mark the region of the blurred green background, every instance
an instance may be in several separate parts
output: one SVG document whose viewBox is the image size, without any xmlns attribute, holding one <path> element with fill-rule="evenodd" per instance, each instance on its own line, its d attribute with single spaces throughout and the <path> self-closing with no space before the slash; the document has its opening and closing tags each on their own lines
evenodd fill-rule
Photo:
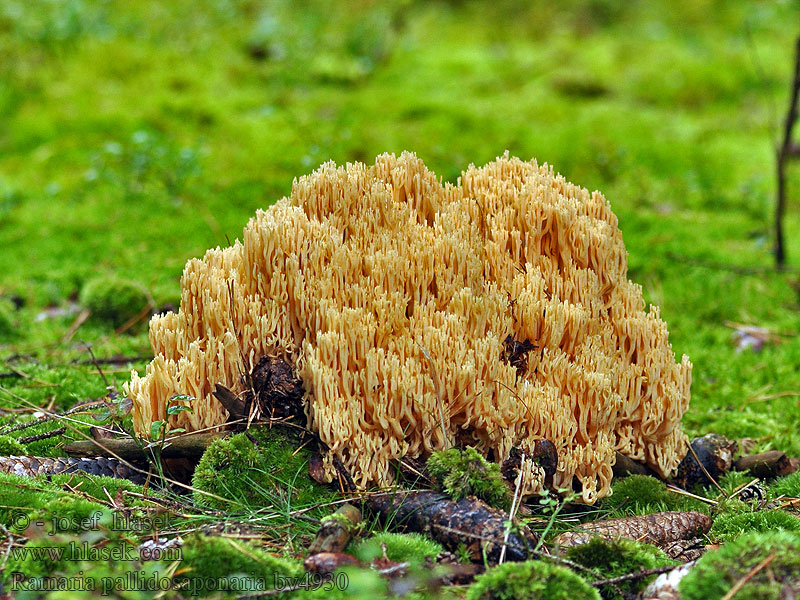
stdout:
<svg viewBox="0 0 800 600">
<path fill-rule="evenodd" d="M 143 327 L 116 336 L 113 326 L 91 320 L 76 328 L 76 313 L 67 309 L 90 278 L 106 275 L 138 281 L 150 290 L 157 305 L 178 301 L 178 279 L 186 260 L 239 236 L 250 215 L 290 192 L 292 179 L 328 160 L 372 162 L 378 153 L 412 150 L 448 182 L 470 163 L 483 164 L 503 152 L 548 163 L 576 184 L 603 191 L 617 213 L 630 255 L 630 278 L 643 285 L 646 299 L 660 306 L 677 355 L 688 353 L 695 364 L 692 408 L 685 420 L 688 430 L 759 438 L 759 448 L 777 447 L 800 455 L 799 309 L 797 271 L 746 274 L 705 264 L 771 267 L 776 140 L 787 108 L 795 38 L 800 32 L 800 10 L 795 2 L 712 1 L 422 2 L 204 0 L 200 1 L 2 0 L 0 4 L 0 289 L 5 317 L 0 318 L 0 372 L 18 369 L 30 376 L 1 379 L 8 403 L 19 403 L 8 392 L 36 403 L 70 404 L 75 398 L 103 394 L 104 384 L 94 368 L 69 362 L 87 358 L 84 341 L 101 357 L 119 353 L 146 357 L 149 348 Z M 788 255 L 790 264 L 800 265 L 800 164 L 789 171 Z M 729 322 L 757 325 L 782 334 L 760 352 L 736 351 Z M 107 373 L 118 385 L 128 377 L 126 368 Z"/>
</svg>

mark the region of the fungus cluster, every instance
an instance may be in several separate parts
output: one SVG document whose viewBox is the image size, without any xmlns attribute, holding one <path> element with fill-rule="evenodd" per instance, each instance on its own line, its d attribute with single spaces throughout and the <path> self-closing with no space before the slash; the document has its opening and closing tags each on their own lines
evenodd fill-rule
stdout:
<svg viewBox="0 0 800 600">
<path fill-rule="evenodd" d="M 380 155 L 374 165 L 325 163 L 319 170 L 294 182 L 292 193 L 250 219 L 240 242 L 189 261 L 182 276 L 180 312 L 153 317 L 149 335 L 155 356 L 142 378 L 134 372 L 125 392 L 133 399 L 136 431 L 146 434 L 152 421 L 164 419 L 167 400 L 176 393 L 194 396 L 194 411 L 169 416 L 171 425 L 191 430 L 222 425 L 228 414 L 212 395 L 216 383 L 244 393 L 245 375 L 262 355 L 281 356 L 292 364 L 305 385 L 307 422 L 351 472 L 357 485 L 391 484 L 394 458 L 423 456 L 453 446 L 471 446 L 498 463 L 515 447 L 531 453 L 537 440 L 549 439 L 559 451 L 555 486 L 570 489 L 576 477 L 588 504 L 609 493 L 615 451 L 645 462 L 662 475 L 672 472 L 685 453 L 686 439 L 679 424 L 690 400 L 691 364 L 686 357 L 676 365 L 665 324 L 654 306 L 646 311 L 640 287 L 627 279 L 627 255 L 617 220 L 605 198 L 570 183 L 547 166 L 504 156 L 480 168 L 469 166 L 455 186 L 441 183 L 414 154 Z M 542 469 L 526 469 L 529 493 L 542 487 Z M 507 360 L 509 339 L 525 350 L 525 360 Z"/>
</svg>

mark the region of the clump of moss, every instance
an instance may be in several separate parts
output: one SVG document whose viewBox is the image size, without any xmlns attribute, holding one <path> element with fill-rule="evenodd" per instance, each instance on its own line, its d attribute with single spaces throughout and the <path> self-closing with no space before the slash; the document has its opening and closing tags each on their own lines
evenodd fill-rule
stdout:
<svg viewBox="0 0 800 600">
<path fill-rule="evenodd" d="M 226 439 L 216 440 L 210 445 L 197 465 L 193 478 L 193 486 L 199 490 L 220 496 L 224 501 L 195 491 L 195 502 L 199 505 L 225 511 L 267 507 L 284 509 L 289 505 L 292 509 L 317 504 L 321 505 L 333 499 L 334 494 L 327 488 L 311 479 L 308 473 L 309 450 L 296 448 L 299 444 L 278 428 L 253 428 L 246 434 L 238 434 Z"/>
<path fill-rule="evenodd" d="M 382 532 L 352 545 L 351 551 L 354 556 L 363 562 L 367 563 L 382 556 L 382 544 L 385 544 L 387 557 L 391 560 L 399 562 L 408 562 L 414 565 L 424 564 L 427 556 L 433 559 L 441 553 L 443 549 L 441 545 L 419 534 L 414 533 L 404 534 Z"/>
<path fill-rule="evenodd" d="M 92 475 L 86 473 L 77 472 L 52 475 L 49 479 L 55 484 L 61 486 L 68 485 L 86 495 L 99 500 L 107 501 L 109 497 L 116 498 L 122 492 L 144 493 L 143 486 L 124 479 Z M 122 495 L 128 506 L 147 506 L 152 507 L 152 503 L 147 501 Z"/>
<path fill-rule="evenodd" d="M 595 538 L 585 544 L 570 548 L 566 554 L 569 559 L 590 569 L 599 575 L 596 579 L 609 579 L 635 572 L 641 569 L 647 570 L 675 563 L 656 547 L 624 539 L 609 541 Z M 623 594 L 633 596 L 646 586 L 655 576 L 620 583 L 616 586 Z M 604 600 L 624 600 L 622 596 L 611 586 L 603 586 L 599 591 Z"/>
<path fill-rule="evenodd" d="M 753 600 L 779 600 L 784 584 L 793 581 L 795 586 L 800 568 L 800 534 L 785 531 L 745 534 L 723 545 L 717 550 L 706 553 L 681 581 L 679 587 L 682 600 L 719 600 L 738 582 L 746 576 L 751 576 L 736 596 Z M 756 567 L 766 559 L 770 559 L 768 567 L 755 571 Z"/>
<path fill-rule="evenodd" d="M 0 340 L 11 338 L 16 332 L 16 326 L 14 316 L 14 308 L 13 304 L 0 297 Z"/>
<path fill-rule="evenodd" d="M 614 483 L 611 496 L 603 500 L 603 507 L 626 514 L 636 515 L 649 514 L 655 512 L 682 510 L 690 510 L 704 512 L 708 512 L 708 507 L 700 501 L 670 492 L 667 488 L 665 483 L 653 477 L 642 475 L 631 475 Z"/>
<path fill-rule="evenodd" d="M 800 519 L 781 510 L 765 510 L 767 511 L 733 513 L 720 515 L 715 518 L 710 534 L 722 542 L 732 541 L 745 533 L 780 531 L 800 531 Z"/>
<path fill-rule="evenodd" d="M 389 589 L 389 582 L 372 569 L 356 567 L 345 567 L 331 576 L 329 580 L 318 586 L 313 586 L 308 590 L 297 591 L 291 597 L 300 600 L 310 599 L 331 600 L 374 600 L 380 598 L 390 598 L 396 595 L 391 593 Z M 407 600 L 421 600 L 421 595 L 413 593 L 401 596 Z M 430 598 L 426 594 L 423 598 Z"/>
<path fill-rule="evenodd" d="M 181 573 L 177 580 L 181 590 L 190 596 L 204 596 L 222 591 L 246 591 L 274 589 L 280 578 L 297 579 L 305 572 L 300 563 L 273 556 L 252 543 L 227 537 L 211 537 L 199 534 L 192 534 L 183 539 Z"/>
<path fill-rule="evenodd" d="M 126 578 L 135 571 L 139 581 L 164 577 L 164 565 L 156 562 L 134 563 L 126 557 L 138 557 L 136 546 L 119 537 L 99 538 L 94 534 L 77 535 L 47 535 L 29 541 L 25 544 L 26 552 L 11 556 L 5 569 L 0 575 L 0 582 L 8 583 L 14 573 L 22 583 L 14 595 L 21 600 L 58 597 L 76 598 L 89 596 L 93 585 L 97 595 L 130 598 L 151 598 L 153 592 L 145 589 L 138 593 L 130 588 L 126 590 Z M 88 587 L 78 589 L 68 596 L 52 595 L 45 593 L 56 582 L 63 578 L 68 578 L 71 582 Z M 96 557 L 108 556 L 107 561 Z"/>
<path fill-rule="evenodd" d="M 770 488 L 771 493 L 776 497 L 784 495 L 783 496 L 795 498 L 800 497 L 800 470 L 787 476 L 781 478 L 775 481 Z"/>
<path fill-rule="evenodd" d="M 26 517 L 32 510 L 41 509 L 47 502 L 65 493 L 52 483 L 38 478 L 34 479 L 5 473 L 0 473 L 0 514 L 0 523 L 16 533 L 20 533 L 26 526 Z"/>
<path fill-rule="evenodd" d="M 59 533 L 89 531 L 98 529 L 101 520 L 110 515 L 106 507 L 98 503 L 70 494 L 65 494 L 49 501 L 31 515 L 34 520 L 41 520 L 48 524 L 51 533 Z"/>
<path fill-rule="evenodd" d="M 0 436 L 0 456 L 17 456 L 24 455 L 28 453 L 24 446 L 15 439 L 9 436 Z"/>
<path fill-rule="evenodd" d="M 106 277 L 101 277 L 88 281 L 83 287 L 80 294 L 80 301 L 82 306 L 91 311 L 92 317 L 99 321 L 106 322 L 118 327 L 129 322 L 153 305 L 152 299 L 147 289 L 138 282 Z"/>
<path fill-rule="evenodd" d="M 468 590 L 464 600 L 600 600 L 600 594 L 582 578 L 567 568 L 542 560 L 517 563 L 505 563 L 496 567 L 477 577 L 473 585 Z"/>
<path fill-rule="evenodd" d="M 454 449 L 435 452 L 427 459 L 426 467 L 436 487 L 456 500 L 469 496 L 475 496 L 493 506 L 507 510 L 510 506 L 512 498 L 510 490 L 502 476 L 499 465 L 489 462 L 472 447 L 464 450 Z"/>
</svg>

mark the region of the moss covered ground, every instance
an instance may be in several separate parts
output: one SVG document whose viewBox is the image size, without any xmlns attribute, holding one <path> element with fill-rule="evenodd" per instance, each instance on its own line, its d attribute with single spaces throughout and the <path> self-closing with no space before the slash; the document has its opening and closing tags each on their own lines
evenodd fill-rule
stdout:
<svg viewBox="0 0 800 600">
<path fill-rule="evenodd" d="M 36 408 L 65 409 L 126 382 L 131 368 L 142 370 L 150 354 L 141 308 L 177 305 L 180 273 L 186 260 L 237 238 L 250 215 L 289 192 L 292 180 L 326 161 L 371 161 L 382 152 L 414 151 L 448 182 L 470 163 L 482 164 L 504 152 L 549 163 L 573 182 L 605 193 L 618 217 L 629 254 L 630 277 L 643 286 L 646 301 L 660 306 L 676 355 L 689 354 L 694 364 L 692 405 L 683 422 L 689 434 L 716 433 L 755 440 L 753 451 L 779 449 L 800 457 L 800 202 L 800 162 L 789 168 L 788 270 L 773 271 L 774 149 L 788 101 L 793 53 L 800 13 L 795 2 L 703 1 L 620 3 L 603 0 L 552 2 L 471 1 L 293 2 L 286 0 L 120 1 L 112 0 L 6 0 L 0 3 L 0 366 L 0 425 L 27 419 Z M 237 554 L 221 566 L 200 561 L 200 544 L 193 545 L 195 572 L 178 561 L 147 562 L 145 572 L 192 581 L 201 567 L 212 577 L 234 577 L 242 556 L 255 557 L 253 580 L 267 572 L 288 577 L 334 490 L 319 490 L 305 475 L 306 456 L 275 452 L 273 463 L 238 441 L 241 456 L 250 456 L 259 486 L 235 490 L 216 480 L 214 493 L 241 505 L 226 550 Z M 129 510 L 156 511 L 139 488 L 74 476 L 32 481 L 0 477 L 0 518 L 10 528 L 14 509 L 25 515 Z M 613 515 L 710 505 L 672 496 L 654 483 L 632 480 L 598 512 Z M 767 536 L 774 529 L 795 530 L 794 519 L 743 516 L 753 507 L 729 503 L 715 532 L 722 540 L 740 526 Z M 192 501 L 192 495 L 179 498 L 186 532 L 217 527 L 225 500 Z M 26 443 L 28 454 L 58 455 L 64 437 L 80 438 L 95 420 L 78 412 L 62 437 Z M 738 350 L 733 341 L 735 323 L 764 327 L 776 335 L 760 352 Z M 114 564 L 72 560 L 64 574 L 95 568 L 98 577 L 125 577 L 126 569 Z M 800 496 L 796 475 L 769 488 L 770 497 Z M 99 545 L 96 530 L 79 526 L 56 535 Z M 353 589 L 386 590 L 372 576 L 352 576 Z M 34 436 L 65 424 L 46 423 L 10 437 Z M 109 537 L 119 548 L 140 541 L 118 531 Z M 270 546 L 252 550 L 249 535 L 269 536 Z M 89 348 L 99 358 L 120 360 L 94 367 Z M 31 532 L 29 544 L 48 545 Z M 124 597 L 152 597 L 131 590 Z M 13 454 L 13 439 L 0 445 Z"/>
</svg>

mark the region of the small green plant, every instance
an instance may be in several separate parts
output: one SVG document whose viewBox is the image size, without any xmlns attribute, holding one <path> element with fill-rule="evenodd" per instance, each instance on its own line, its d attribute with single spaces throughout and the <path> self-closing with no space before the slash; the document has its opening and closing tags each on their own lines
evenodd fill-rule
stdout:
<svg viewBox="0 0 800 600">
<path fill-rule="evenodd" d="M 391 560 L 399 562 L 408 562 L 415 565 L 422 565 L 428 557 L 435 559 L 443 549 L 441 545 L 419 534 L 414 533 L 404 534 L 382 532 L 355 544 L 352 548 L 353 555 L 360 560 L 367 563 L 377 558 L 382 558 L 384 544 L 386 549 L 386 556 Z"/>
<path fill-rule="evenodd" d="M 153 307 L 154 303 L 149 293 L 145 287 L 136 282 L 108 277 L 100 277 L 88 281 L 81 290 L 80 299 L 81 305 L 90 311 L 94 319 L 119 327 L 129 323 Z"/>
<path fill-rule="evenodd" d="M 776 480 L 770 488 L 771 493 L 776 497 L 780 496 L 784 496 L 792 498 L 796 498 L 800 497 L 800 471 L 796 472 L 777 480 Z"/>
<path fill-rule="evenodd" d="M 772 531 L 765 533 L 751 533 L 740 536 L 723 545 L 718 550 L 707 552 L 681 581 L 679 587 L 680 595 L 683 600 L 719 600 L 729 594 L 733 586 L 745 581 L 735 596 L 752 600 L 776 600 L 787 597 L 780 594 L 784 585 L 796 585 L 797 575 L 800 570 L 800 533 L 784 531 Z"/>
<path fill-rule="evenodd" d="M 435 452 L 427 459 L 426 467 L 437 488 L 456 500 L 469 496 L 475 496 L 493 506 L 506 510 L 510 508 L 512 499 L 510 490 L 502 476 L 499 465 L 489 462 L 472 447 L 464 450 L 452 449 Z"/>
<path fill-rule="evenodd" d="M 558 516 L 563 508 L 570 503 L 577 499 L 580 495 L 576 493 L 572 493 L 562 498 L 551 495 L 548 491 L 542 491 L 539 502 L 540 510 L 543 515 L 548 516 L 547 522 L 540 533 L 539 540 L 533 552 L 537 552 L 541 547 L 558 520 Z"/>
<path fill-rule="evenodd" d="M 168 420 L 169 416 L 177 415 L 182 412 L 193 412 L 193 408 L 189 404 L 196 399 L 194 397 L 186 395 L 175 395 L 168 401 L 166 409 L 167 419 L 154 421 L 151 423 L 150 432 L 150 442 L 145 444 L 143 440 L 138 440 L 142 446 L 147 452 L 160 477 L 164 478 L 164 466 L 162 458 L 162 453 L 168 436 L 176 435 L 186 431 L 182 428 L 172 428 L 169 424 Z M 134 439 L 139 439 L 134 436 Z"/>
<path fill-rule="evenodd" d="M 600 594 L 582 578 L 567 568 L 542 560 L 537 560 L 518 563 L 505 563 L 489 570 L 476 578 L 475 582 L 468 590 L 464 600 L 600 600 Z"/>
<path fill-rule="evenodd" d="M 568 549 L 567 558 L 590 569 L 598 575 L 597 579 L 609 579 L 635 572 L 639 570 L 646 570 L 675 563 L 660 550 L 652 546 L 623 539 L 611 541 L 594 538 L 587 543 Z M 604 600 L 623 600 L 627 597 L 634 597 L 655 575 L 649 578 L 642 578 L 616 584 L 616 589 L 611 586 L 603 586 L 599 591 Z M 616 590 L 621 591 L 622 596 Z"/>
<path fill-rule="evenodd" d="M 800 518 L 780 510 L 767 510 L 755 512 L 744 512 L 719 515 L 715 518 L 710 534 L 721 542 L 727 542 L 736 539 L 744 533 L 783 531 L 800 531 Z"/>
</svg>

